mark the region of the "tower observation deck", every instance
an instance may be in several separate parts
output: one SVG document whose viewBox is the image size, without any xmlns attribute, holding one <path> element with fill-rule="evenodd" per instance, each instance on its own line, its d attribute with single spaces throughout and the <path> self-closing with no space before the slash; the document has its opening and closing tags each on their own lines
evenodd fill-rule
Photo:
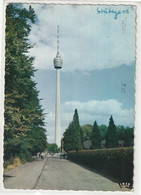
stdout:
<svg viewBox="0 0 141 195">
<path fill-rule="evenodd" d="M 54 68 L 59 69 L 63 68 L 62 67 L 63 62 L 59 53 L 59 24 L 57 27 L 57 52 L 56 56 L 54 60 Z"/>
</svg>

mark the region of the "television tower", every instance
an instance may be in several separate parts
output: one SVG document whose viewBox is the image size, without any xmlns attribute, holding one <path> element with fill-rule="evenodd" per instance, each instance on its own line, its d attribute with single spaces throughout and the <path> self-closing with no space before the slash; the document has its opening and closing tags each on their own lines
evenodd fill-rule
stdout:
<svg viewBox="0 0 141 195">
<path fill-rule="evenodd" d="M 56 70 L 56 101 L 55 116 L 55 142 L 59 148 L 61 145 L 61 131 L 60 116 L 60 70 L 62 67 L 63 62 L 59 53 L 59 25 L 57 25 L 57 51 L 56 58 L 55 56 L 53 63 L 54 61 L 54 67 Z"/>
</svg>

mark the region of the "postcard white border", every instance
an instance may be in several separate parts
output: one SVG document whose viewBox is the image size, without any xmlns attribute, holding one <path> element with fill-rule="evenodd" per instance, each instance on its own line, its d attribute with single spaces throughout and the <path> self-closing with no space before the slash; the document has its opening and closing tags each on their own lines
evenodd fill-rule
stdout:
<svg viewBox="0 0 141 195">
<path fill-rule="evenodd" d="M 141 37 L 141 0 L 131 1 L 126 0 L 114 1 L 115 0 L 108 1 L 96 0 L 98 1 L 92 0 L 75 0 L 77 1 L 71 0 L 67 1 L 63 0 L 57 0 L 59 1 L 51 0 L 0 0 L 0 176 L 0 194 L 2 195 L 11 194 L 15 195 L 16 194 L 29 194 L 33 195 L 52 194 L 93 194 L 97 195 L 101 194 L 105 194 L 112 195 L 110 194 L 121 195 L 140 195 L 141 193 L 141 138 Z M 34 190 L 10 190 L 4 189 L 3 184 L 3 176 L 2 178 L 3 172 L 3 137 L 4 115 L 4 82 L 5 84 L 4 78 L 5 72 L 4 74 L 5 65 L 4 67 L 5 57 L 5 50 L 4 52 L 5 44 L 5 8 L 8 3 L 27 3 L 29 4 L 34 3 L 44 4 L 42 3 L 49 4 L 80 4 L 87 5 L 85 4 L 104 5 L 135 5 L 137 9 L 136 10 L 137 17 L 136 18 L 136 61 L 135 84 L 135 134 L 134 157 L 134 167 L 135 165 L 134 174 L 134 192 L 113 192 L 95 191 L 91 192 L 85 191 L 68 191 Z"/>
</svg>

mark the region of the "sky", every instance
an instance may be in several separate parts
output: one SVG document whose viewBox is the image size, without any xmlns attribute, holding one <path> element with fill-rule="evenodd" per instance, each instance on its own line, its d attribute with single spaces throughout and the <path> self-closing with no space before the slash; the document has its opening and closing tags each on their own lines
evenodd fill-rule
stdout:
<svg viewBox="0 0 141 195">
<path fill-rule="evenodd" d="M 115 123 L 115 125 L 134 126 L 134 85 L 135 63 L 135 9 L 131 6 L 111 6 L 89 5 L 56 5 L 34 4 L 33 7 L 37 16 L 35 24 L 32 25 L 32 30 L 29 37 L 30 42 L 35 46 L 30 51 L 30 55 L 35 57 L 34 65 L 37 70 L 35 74 L 35 78 L 39 92 L 39 98 L 42 98 L 41 103 L 46 114 L 46 127 L 48 136 L 47 137 L 49 143 L 54 143 L 55 125 L 55 101 L 56 79 L 56 70 L 54 69 L 53 60 L 55 58 L 57 50 L 57 25 L 59 25 L 60 31 L 60 54 L 63 61 L 63 65 L 60 71 L 61 93 L 61 131 L 62 135 L 72 120 L 75 108 L 77 108 L 78 112 L 80 125 L 91 124 L 96 120 L 99 125 L 104 124 L 108 125 L 110 116 L 112 115 Z"/>
</svg>

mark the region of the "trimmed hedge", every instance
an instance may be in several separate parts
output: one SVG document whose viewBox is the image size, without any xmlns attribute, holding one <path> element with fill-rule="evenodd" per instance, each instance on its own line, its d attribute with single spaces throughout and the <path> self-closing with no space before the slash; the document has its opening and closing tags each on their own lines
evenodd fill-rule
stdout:
<svg viewBox="0 0 141 195">
<path fill-rule="evenodd" d="M 118 180 L 118 182 L 128 182 L 132 183 L 133 179 L 133 148 L 131 147 L 127 147 L 129 148 L 117 148 L 103 149 L 87 150 L 83 150 L 76 152 L 77 151 L 72 151 L 68 152 L 68 159 L 74 161 L 74 162 L 82 164 L 95 170 L 98 170 Z"/>
</svg>

